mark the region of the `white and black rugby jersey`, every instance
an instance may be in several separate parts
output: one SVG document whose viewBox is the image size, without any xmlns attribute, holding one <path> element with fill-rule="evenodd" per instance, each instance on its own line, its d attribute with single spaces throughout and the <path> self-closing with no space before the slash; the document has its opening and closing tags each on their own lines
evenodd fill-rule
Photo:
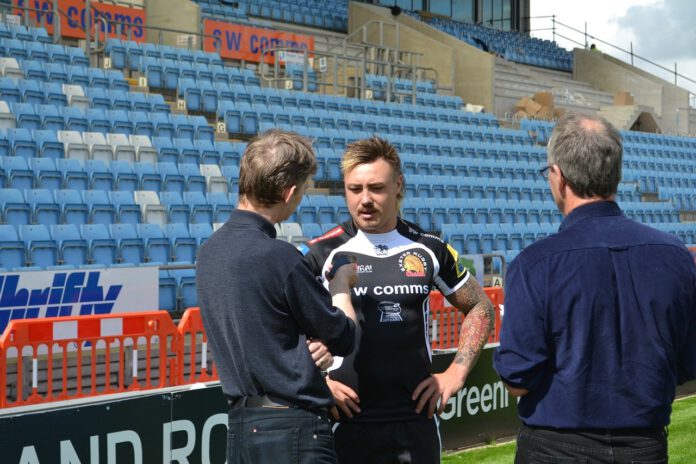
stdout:
<svg viewBox="0 0 696 464">
<path fill-rule="evenodd" d="M 359 281 L 352 293 L 352 301 L 358 317 L 356 348 L 351 355 L 343 359 L 337 357 L 330 374 L 331 378 L 348 385 L 358 393 L 362 412 L 353 419 L 359 421 L 405 420 L 419 418 L 415 413 L 416 402 L 411 400 L 412 393 L 418 384 L 431 373 L 431 354 L 427 322 L 429 315 L 429 292 L 438 288 L 445 296 L 453 293 L 467 281 L 469 273 L 459 262 L 457 252 L 438 237 L 428 234 L 412 223 L 399 219 L 397 226 L 393 231 L 383 234 L 370 234 L 359 231 L 351 220 L 300 247 L 313 272 L 329 287 L 323 276 L 336 253 L 356 255 L 358 262 Z"/>
</svg>

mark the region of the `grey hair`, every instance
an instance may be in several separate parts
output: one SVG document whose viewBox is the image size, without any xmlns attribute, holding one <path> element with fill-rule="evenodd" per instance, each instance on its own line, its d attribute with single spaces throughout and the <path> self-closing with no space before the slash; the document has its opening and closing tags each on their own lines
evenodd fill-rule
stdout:
<svg viewBox="0 0 696 464">
<path fill-rule="evenodd" d="M 622 158 L 622 142 L 620 133 L 608 122 L 600 117 L 574 113 L 568 113 L 558 121 L 548 144 L 548 163 L 558 165 L 566 181 L 574 193 L 582 198 L 600 197 L 605 199 L 615 195 L 621 178 Z"/>
</svg>

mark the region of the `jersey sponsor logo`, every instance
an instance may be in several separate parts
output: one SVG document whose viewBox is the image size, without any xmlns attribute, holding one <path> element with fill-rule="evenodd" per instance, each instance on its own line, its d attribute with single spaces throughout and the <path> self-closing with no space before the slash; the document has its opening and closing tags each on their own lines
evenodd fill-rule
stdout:
<svg viewBox="0 0 696 464">
<path fill-rule="evenodd" d="M 372 273 L 372 265 L 358 265 L 357 272 L 360 274 L 368 273 Z"/>
<path fill-rule="evenodd" d="M 449 244 L 447 244 L 447 248 L 453 258 L 455 262 L 457 277 L 462 277 L 467 270 L 463 262 L 459 259 L 458 252 Z"/>
<path fill-rule="evenodd" d="M 419 253 L 412 251 L 408 251 L 401 254 L 398 261 L 399 267 L 406 277 L 426 277 L 427 262 L 424 256 Z"/>
<path fill-rule="evenodd" d="M 379 244 L 378 245 L 374 245 L 374 249 L 375 253 L 379 256 L 388 254 L 389 247 L 387 245 Z"/>
<path fill-rule="evenodd" d="M 403 322 L 401 315 L 401 306 L 399 303 L 387 301 L 383 301 L 378 303 L 377 307 L 380 312 L 380 323 L 397 322 Z"/>
<path fill-rule="evenodd" d="M 377 296 L 388 295 L 410 295 L 417 294 L 426 295 L 430 293 L 430 285 L 412 284 L 404 284 L 402 285 L 398 285 L 378 286 L 372 287 L 372 292 Z M 354 287 L 353 290 L 356 296 L 366 296 L 371 287 Z"/>
<path fill-rule="evenodd" d="M 337 226 L 327 232 L 323 235 L 308 241 L 309 246 L 321 241 L 332 238 L 337 237 L 343 234 L 345 232 L 341 226 Z"/>
</svg>

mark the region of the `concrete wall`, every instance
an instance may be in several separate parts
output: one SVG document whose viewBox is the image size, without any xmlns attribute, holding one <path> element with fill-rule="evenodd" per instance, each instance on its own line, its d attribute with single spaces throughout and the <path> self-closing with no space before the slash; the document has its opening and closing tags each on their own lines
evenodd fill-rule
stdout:
<svg viewBox="0 0 696 464">
<path fill-rule="evenodd" d="M 385 46 L 400 48 L 409 51 L 422 53 L 421 66 L 437 68 L 440 85 L 453 88 L 454 94 L 460 96 L 467 103 L 482 105 L 486 111 L 493 111 L 493 76 L 494 60 L 492 56 L 404 14 L 394 17 L 387 8 L 355 2 L 351 2 L 349 14 L 349 34 L 371 21 L 382 21 L 386 23 L 399 26 L 398 41 L 395 27 L 383 27 Z M 378 26 L 374 24 L 368 28 L 368 41 L 379 44 L 380 36 Z M 351 40 L 357 42 L 362 41 L 362 34 L 357 34 Z"/>
<path fill-rule="evenodd" d="M 574 49 L 574 78 L 581 81 L 586 81 L 601 90 L 613 93 L 622 90 L 631 92 L 636 104 L 651 107 L 659 118 L 658 122 L 663 132 L 675 132 L 680 130 L 679 115 L 679 109 L 688 107 L 689 97 L 688 91 L 606 54 L 579 49 Z"/>
<path fill-rule="evenodd" d="M 145 7 L 147 10 L 147 25 L 162 28 L 183 31 L 175 33 L 167 32 L 162 32 L 162 44 L 177 46 L 177 36 L 187 33 L 200 33 L 202 25 L 200 11 L 200 7 L 196 4 L 189 0 L 145 0 Z M 147 41 L 157 43 L 159 40 L 159 33 L 155 30 L 147 29 Z M 200 42 L 198 46 L 200 49 Z"/>
</svg>

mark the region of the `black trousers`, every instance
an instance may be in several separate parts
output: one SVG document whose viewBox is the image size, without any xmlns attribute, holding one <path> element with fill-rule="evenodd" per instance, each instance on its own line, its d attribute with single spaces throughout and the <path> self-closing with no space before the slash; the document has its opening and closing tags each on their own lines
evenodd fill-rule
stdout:
<svg viewBox="0 0 696 464">
<path fill-rule="evenodd" d="M 439 429 L 435 418 L 431 420 L 416 420 L 397 422 L 358 423 L 353 422 L 337 423 L 334 428 L 337 455 L 340 464 L 440 464 L 440 442 Z"/>
<path fill-rule="evenodd" d="M 295 408 L 249 407 L 244 406 L 230 409 L 228 413 L 227 464 L 337 464 L 329 414 L 325 411 L 311 411 Z"/>
<path fill-rule="evenodd" d="M 515 464 L 555 463 L 560 464 L 592 463 L 609 464 L 668 464 L 667 433 L 665 429 L 646 430 L 596 431 L 566 430 L 561 431 L 552 429 L 533 427 L 522 425 L 518 437 Z"/>
</svg>

